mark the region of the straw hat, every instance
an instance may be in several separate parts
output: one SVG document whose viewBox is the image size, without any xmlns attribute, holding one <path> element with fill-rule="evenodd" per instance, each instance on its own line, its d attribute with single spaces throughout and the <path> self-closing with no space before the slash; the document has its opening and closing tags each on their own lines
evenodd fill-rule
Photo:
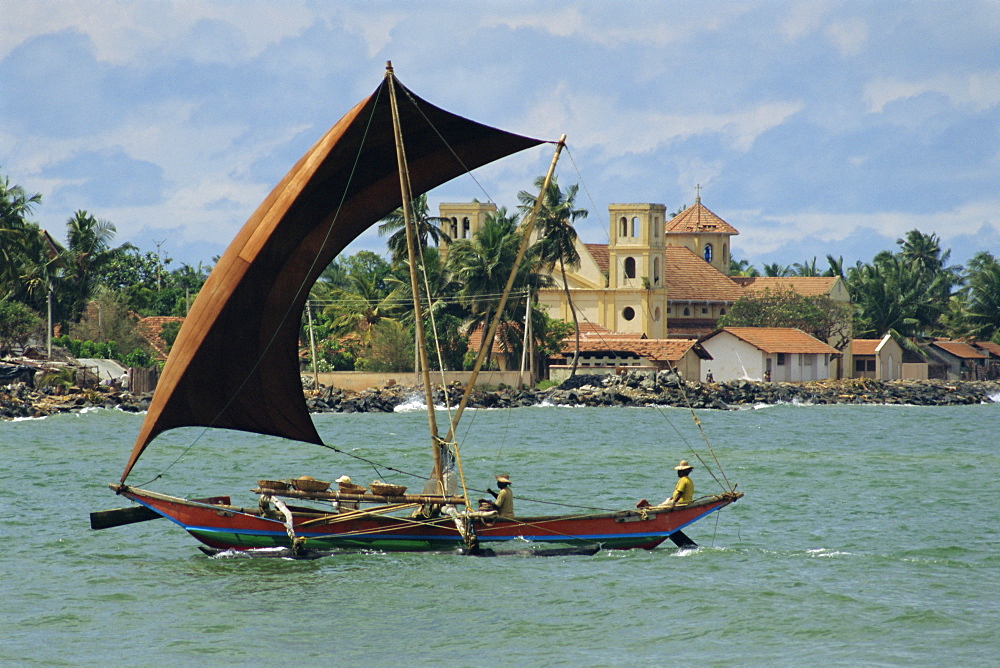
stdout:
<svg viewBox="0 0 1000 668">
<path fill-rule="evenodd" d="M 343 475 L 334 482 L 340 483 L 344 483 L 349 484 L 353 483 L 350 477 L 346 475 Z"/>
<path fill-rule="evenodd" d="M 509 474 L 503 474 L 495 476 L 498 483 L 499 482 L 500 482 L 508 484 L 512 484 L 509 477 Z"/>
<path fill-rule="evenodd" d="M 690 470 L 694 468 L 687 460 L 680 460 L 679 465 L 673 468 L 676 470 L 680 471 L 685 469 Z"/>
</svg>

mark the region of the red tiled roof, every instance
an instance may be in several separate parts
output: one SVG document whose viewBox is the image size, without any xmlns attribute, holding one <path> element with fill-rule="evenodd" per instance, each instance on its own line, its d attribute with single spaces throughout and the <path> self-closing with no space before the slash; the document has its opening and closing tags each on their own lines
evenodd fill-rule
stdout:
<svg viewBox="0 0 1000 668">
<path fill-rule="evenodd" d="M 977 341 L 973 344 L 978 348 L 986 352 L 995 357 L 1000 357 L 1000 344 L 994 343 L 990 341 Z"/>
<path fill-rule="evenodd" d="M 582 337 L 589 336 L 593 337 L 608 336 L 622 337 L 645 338 L 645 335 L 641 333 L 632 334 L 612 331 L 594 322 L 584 320 L 579 323 L 579 329 Z"/>
<path fill-rule="evenodd" d="M 625 352 L 632 353 L 653 361 L 664 361 L 677 362 L 693 347 L 697 346 L 696 351 L 699 355 L 708 358 L 707 352 L 702 349 L 695 339 L 639 339 L 629 336 L 608 336 L 600 338 L 581 338 L 580 347 L 581 352 Z M 572 336 L 563 340 L 563 354 L 572 353 L 576 347 Z"/>
<path fill-rule="evenodd" d="M 484 335 L 484 329 L 482 325 L 478 325 L 469 335 L 469 339 L 468 346 L 470 350 L 478 352 L 482 344 L 482 340 Z M 493 355 L 511 352 L 506 349 L 499 327 L 497 333 L 492 344 L 491 354 Z M 522 336 L 521 329 L 519 326 L 509 323 L 503 322 L 500 327 L 505 328 L 512 328 L 516 329 L 518 337 Z"/>
<path fill-rule="evenodd" d="M 852 339 L 850 345 L 850 351 L 852 355 L 867 355 L 872 356 L 876 354 L 876 349 L 882 339 Z"/>
<path fill-rule="evenodd" d="M 667 222 L 665 228 L 667 234 L 689 234 L 699 232 L 721 233 L 738 236 L 739 232 L 702 204 L 699 198 L 693 206 L 689 207 Z"/>
<path fill-rule="evenodd" d="M 599 269 L 606 275 L 609 273 L 609 253 L 607 244 L 586 243 L 584 245 L 593 258 Z"/>
<path fill-rule="evenodd" d="M 728 277 L 720 272 L 686 247 L 668 246 L 665 250 L 665 283 L 668 288 L 668 300 L 721 301 L 734 302 L 743 295 L 743 289 Z"/>
<path fill-rule="evenodd" d="M 840 354 L 836 349 L 804 332 L 796 328 L 764 327 L 725 327 L 709 335 L 705 339 L 712 338 L 721 332 L 726 332 L 767 353 L 819 353 Z"/>
<path fill-rule="evenodd" d="M 691 318 L 682 317 L 678 318 L 673 318 L 668 320 L 669 329 L 668 333 L 668 337 L 673 338 L 691 338 L 698 339 L 711 333 L 717 328 L 717 320 L 705 318 Z"/>
<path fill-rule="evenodd" d="M 799 294 L 807 296 L 825 295 L 829 293 L 838 277 L 733 277 L 732 280 L 745 288 L 748 292 L 762 292 L 769 289 L 773 292 L 785 292 L 792 290 Z"/>
<path fill-rule="evenodd" d="M 968 344 L 956 341 L 935 341 L 931 344 L 957 357 L 967 359 L 987 359 L 988 355 L 975 349 L 974 347 Z"/>
<path fill-rule="evenodd" d="M 140 334 L 146 339 L 156 352 L 156 358 L 162 360 L 167 359 L 167 346 L 160 336 L 161 331 L 164 324 L 170 322 L 176 322 L 183 323 L 185 317 L 171 316 L 152 316 L 150 317 L 142 318 L 137 322 L 136 326 Z"/>
</svg>

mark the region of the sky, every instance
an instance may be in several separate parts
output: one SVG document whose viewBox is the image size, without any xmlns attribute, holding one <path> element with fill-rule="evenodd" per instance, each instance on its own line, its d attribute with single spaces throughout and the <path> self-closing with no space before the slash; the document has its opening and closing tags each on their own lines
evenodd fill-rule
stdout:
<svg viewBox="0 0 1000 668">
<path fill-rule="evenodd" d="M 63 240 L 66 221 L 79 209 L 116 225 L 115 244 L 127 242 L 189 265 L 211 264 L 277 182 L 324 132 L 379 85 L 388 59 L 401 82 L 429 102 L 487 124 L 542 139 L 569 138 L 557 175 L 561 185 L 580 184 L 577 205 L 591 213 L 576 226 L 585 243 L 608 242 L 608 203 L 661 202 L 670 213 L 693 202 L 699 185 L 702 203 L 737 229 L 731 254 L 756 266 L 810 262 L 825 270 L 827 255 L 865 264 L 912 229 L 936 235 L 958 265 L 984 249 L 1000 257 L 1000 1 L 676 1 L 330 2 L 295 0 L 189 1 L 0 0 L 0 176 L 44 198 L 30 218 Z M 550 163 L 548 144 L 488 166 L 429 192 L 429 203 L 489 200 L 512 209 Z M 373 229 L 347 249 L 384 251 L 384 241 Z"/>
</svg>

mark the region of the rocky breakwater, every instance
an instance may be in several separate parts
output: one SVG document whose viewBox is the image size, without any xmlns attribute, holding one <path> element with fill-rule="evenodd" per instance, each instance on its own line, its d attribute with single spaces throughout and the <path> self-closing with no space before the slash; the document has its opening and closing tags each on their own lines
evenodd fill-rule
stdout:
<svg viewBox="0 0 1000 668">
<path fill-rule="evenodd" d="M 702 408 L 723 410 L 762 404 L 794 403 L 811 404 L 901 404 L 934 406 L 1000 402 L 1000 384 L 996 381 L 881 381 L 857 379 L 798 383 L 735 381 L 720 383 L 702 383 L 682 380 L 674 373 L 629 372 L 618 376 L 578 375 L 549 390 L 505 388 L 474 390 L 467 406 L 471 408 L 513 408 L 543 404 L 582 406 L 664 406 Z M 0 419 L 33 418 L 90 408 L 105 408 L 136 412 L 145 411 L 149 406 L 152 394 L 139 395 L 106 387 L 93 389 L 29 388 L 23 382 L 0 387 Z M 404 405 L 422 406 L 424 398 L 422 389 L 399 385 L 356 392 L 333 388 L 304 392 L 309 412 L 323 413 L 392 412 Z M 456 384 L 447 388 L 447 405 L 458 406 L 464 387 Z M 434 405 L 446 405 L 445 390 L 439 388 L 434 391 Z"/>
<path fill-rule="evenodd" d="M 365 412 L 393 412 L 399 407 L 407 405 L 424 406 L 424 396 L 422 388 L 397 385 L 386 388 L 373 388 L 358 393 L 336 388 L 327 388 L 317 392 L 306 392 L 308 409 L 312 412 L 337 412 L 342 413 Z M 476 408 L 507 408 L 529 406 L 541 403 L 548 393 L 533 389 L 519 389 L 506 388 L 493 390 L 473 390 L 467 407 Z M 447 388 L 447 399 L 445 389 L 440 388 L 434 389 L 433 400 L 436 406 L 458 406 L 465 388 L 459 384 L 453 384 Z"/>
<path fill-rule="evenodd" d="M 138 412 L 147 410 L 153 394 L 134 394 L 103 386 L 93 389 L 46 387 L 37 390 L 29 387 L 23 383 L 15 383 L 7 386 L 0 386 L 0 419 L 31 418 L 39 418 L 55 414 L 82 410 L 89 408 L 101 408 L 118 409 L 130 412 Z"/>
<path fill-rule="evenodd" d="M 618 406 L 664 406 L 727 409 L 763 404 L 793 403 L 814 404 L 902 404 L 932 406 L 990 403 L 1000 396 L 1000 383 L 993 381 L 879 381 L 867 379 L 832 380 L 796 383 L 761 382 L 739 380 L 722 383 L 705 383 L 686 381 L 669 372 L 650 373 L 629 372 L 618 376 L 583 375 L 569 379 L 549 393 L 548 400 L 557 405 Z"/>
</svg>

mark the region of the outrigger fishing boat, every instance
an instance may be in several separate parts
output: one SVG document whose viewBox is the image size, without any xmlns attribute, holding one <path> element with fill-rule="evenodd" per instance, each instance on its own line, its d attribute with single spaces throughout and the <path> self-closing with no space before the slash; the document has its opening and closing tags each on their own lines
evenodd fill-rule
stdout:
<svg viewBox="0 0 1000 668">
<path fill-rule="evenodd" d="M 390 63 L 380 86 L 336 123 L 292 168 L 250 218 L 213 269 L 177 336 L 153 399 L 119 481 L 109 488 L 140 505 L 91 514 L 91 527 L 101 529 L 165 516 L 213 551 L 279 549 L 301 556 L 356 549 L 395 551 L 456 550 L 472 554 L 493 554 L 508 546 L 540 545 L 544 548 L 591 553 L 599 549 L 653 548 L 668 539 L 685 548 L 695 545 L 681 530 L 743 496 L 733 487 L 683 506 L 647 506 L 613 511 L 587 510 L 562 515 L 501 517 L 484 504 L 472 504 L 462 474 L 455 432 L 489 345 L 482 345 L 464 394 L 443 437 L 438 431 L 425 345 L 419 345 L 434 465 L 420 493 L 407 495 L 405 486 L 372 484 L 368 489 L 345 482 L 331 490 L 330 484 L 308 479 L 258 481 L 256 506 L 233 505 L 230 495 L 190 500 L 132 486 L 126 481 L 146 447 L 165 430 L 188 426 L 237 430 L 337 448 L 324 444 L 308 414 L 297 355 L 301 319 L 308 292 L 326 266 L 364 230 L 402 206 L 405 220 L 415 324 L 419 341 L 426 340 L 417 268 L 420 262 L 412 221 L 412 198 L 465 172 L 545 142 L 483 125 L 431 105 L 398 83 Z M 526 222 L 516 266 L 521 263 L 541 197 Z M 541 192 L 545 194 L 566 136 L 559 140 Z M 501 314 L 514 280 L 512 275 L 494 313 Z M 493 340 L 500 318 L 495 318 L 484 341 Z"/>
</svg>

